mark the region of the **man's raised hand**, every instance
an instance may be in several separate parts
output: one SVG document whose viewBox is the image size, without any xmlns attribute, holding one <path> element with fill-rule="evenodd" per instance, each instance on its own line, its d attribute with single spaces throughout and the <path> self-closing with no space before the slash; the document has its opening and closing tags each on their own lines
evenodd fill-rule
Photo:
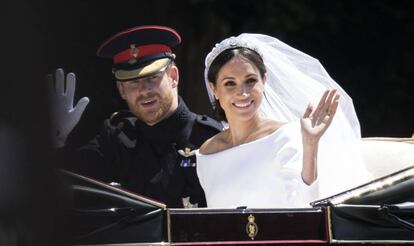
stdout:
<svg viewBox="0 0 414 246">
<path fill-rule="evenodd" d="M 76 85 L 76 77 L 74 73 L 69 73 L 65 76 L 63 69 L 57 69 L 54 75 L 50 74 L 47 75 L 51 108 L 52 130 L 52 139 L 54 147 L 63 147 L 69 134 L 80 120 L 81 116 L 89 102 L 89 97 L 82 97 L 77 103 L 75 107 L 73 107 L 73 103 Z"/>
</svg>

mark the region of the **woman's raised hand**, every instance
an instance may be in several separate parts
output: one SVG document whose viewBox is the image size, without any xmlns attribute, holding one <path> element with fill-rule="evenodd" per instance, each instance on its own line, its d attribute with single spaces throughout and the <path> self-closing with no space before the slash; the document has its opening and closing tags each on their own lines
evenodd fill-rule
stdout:
<svg viewBox="0 0 414 246">
<path fill-rule="evenodd" d="M 305 139 L 312 142 L 318 142 L 320 138 L 324 133 L 330 125 L 335 114 L 339 103 L 339 95 L 336 89 L 327 89 L 323 95 L 316 109 L 315 110 L 311 104 L 309 104 L 301 120 L 301 124 L 302 134 Z"/>
</svg>

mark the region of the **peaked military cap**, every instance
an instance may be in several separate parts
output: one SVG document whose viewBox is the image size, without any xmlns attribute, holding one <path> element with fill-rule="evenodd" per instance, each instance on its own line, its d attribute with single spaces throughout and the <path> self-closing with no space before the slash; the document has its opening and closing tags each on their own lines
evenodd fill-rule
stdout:
<svg viewBox="0 0 414 246">
<path fill-rule="evenodd" d="M 113 59 L 113 72 L 115 77 L 120 81 L 128 80 L 150 76 L 166 69 L 175 58 L 171 48 L 181 43 L 181 38 L 175 30 L 167 27 L 150 25 L 152 26 L 141 26 L 132 28 L 118 33 L 107 39 L 98 49 L 96 54 L 100 57 Z"/>
</svg>

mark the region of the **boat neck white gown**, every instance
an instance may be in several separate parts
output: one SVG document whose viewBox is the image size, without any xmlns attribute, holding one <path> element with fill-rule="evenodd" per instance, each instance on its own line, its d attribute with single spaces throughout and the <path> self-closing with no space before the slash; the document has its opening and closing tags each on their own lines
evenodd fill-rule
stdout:
<svg viewBox="0 0 414 246">
<path fill-rule="evenodd" d="M 322 177 L 318 174 L 318 179 L 310 187 L 304 183 L 301 176 L 303 151 L 301 131 L 299 122 L 295 121 L 286 124 L 271 134 L 262 138 L 212 154 L 202 154 L 197 150 L 197 172 L 201 185 L 204 190 L 209 208 L 234 208 L 244 206 L 251 208 L 276 208 L 309 207 L 309 203 L 325 196 L 334 194 L 364 182 L 359 179 L 353 181 L 347 178 L 353 174 L 337 173 L 333 175 L 326 174 Z M 339 184 L 334 185 L 332 182 L 340 176 L 345 176 L 342 180 L 338 180 Z M 323 187 L 324 192 L 320 192 L 322 178 Z M 324 167 L 319 168 L 320 164 L 318 160 L 318 172 Z M 356 170 L 348 170 L 349 173 Z M 336 171 L 341 172 L 340 168 Z"/>
<path fill-rule="evenodd" d="M 302 159 L 302 139 L 300 133 L 299 122 L 292 122 L 284 125 L 273 133 L 260 139 L 212 154 L 204 155 L 197 151 L 197 173 L 207 199 L 207 206 L 213 208 L 235 208 L 241 206 L 245 206 L 253 208 L 278 207 L 303 207 L 315 198 L 317 193 L 317 182 L 308 187 L 301 179 Z"/>
</svg>

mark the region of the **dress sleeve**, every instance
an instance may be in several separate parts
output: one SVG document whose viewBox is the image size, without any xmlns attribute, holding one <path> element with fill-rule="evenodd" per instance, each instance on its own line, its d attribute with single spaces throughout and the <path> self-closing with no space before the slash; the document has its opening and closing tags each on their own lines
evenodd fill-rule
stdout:
<svg viewBox="0 0 414 246">
<path fill-rule="evenodd" d="M 303 161 L 303 150 L 302 139 L 299 122 L 291 122 L 288 126 L 284 127 L 281 135 L 280 144 L 281 146 L 276 154 L 276 159 L 280 166 L 280 175 L 283 179 L 284 189 L 288 203 L 293 207 L 310 207 L 309 203 L 317 199 L 319 191 L 319 181 L 317 180 L 310 185 L 308 185 L 303 181 L 301 173 Z"/>
</svg>

